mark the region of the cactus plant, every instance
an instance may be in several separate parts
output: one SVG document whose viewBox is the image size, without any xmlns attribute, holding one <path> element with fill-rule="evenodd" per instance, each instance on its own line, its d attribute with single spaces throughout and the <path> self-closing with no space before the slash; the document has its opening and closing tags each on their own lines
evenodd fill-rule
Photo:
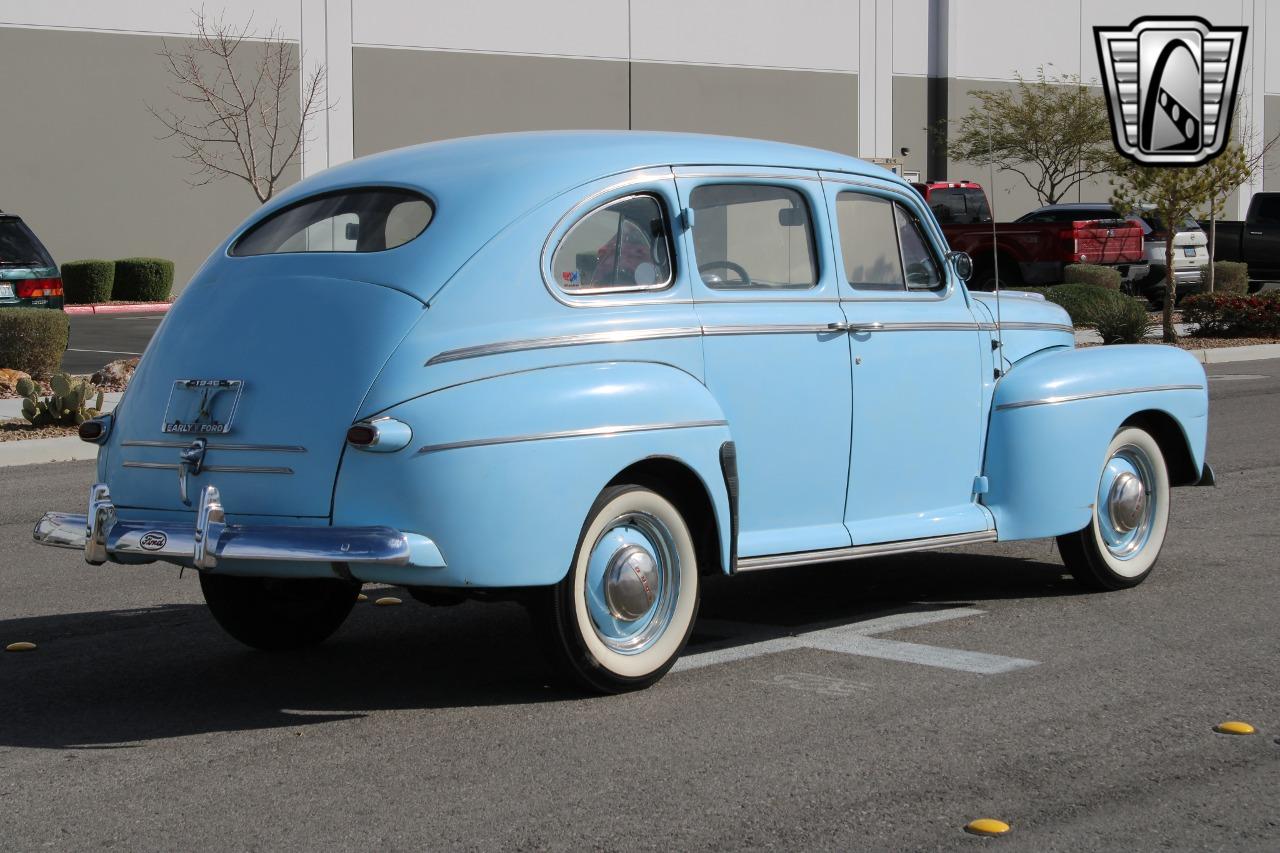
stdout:
<svg viewBox="0 0 1280 853">
<path fill-rule="evenodd" d="M 29 379 L 18 380 L 16 391 L 23 398 L 22 407 L 23 416 L 35 427 L 53 425 L 76 426 L 98 415 L 102 411 L 103 393 L 84 380 L 74 379 L 66 373 L 59 373 L 52 377 L 50 386 L 53 393 L 42 400 L 38 393 L 38 387 Z M 85 403 L 96 393 L 96 398 L 92 407 L 86 407 Z"/>
</svg>

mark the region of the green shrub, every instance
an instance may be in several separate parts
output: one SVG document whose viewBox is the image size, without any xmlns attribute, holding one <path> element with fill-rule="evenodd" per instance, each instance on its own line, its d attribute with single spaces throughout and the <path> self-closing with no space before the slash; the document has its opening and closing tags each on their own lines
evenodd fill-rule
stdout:
<svg viewBox="0 0 1280 853">
<path fill-rule="evenodd" d="M 1217 261 L 1214 265 L 1215 270 L 1214 293 L 1245 295 L 1248 291 L 1248 269 L 1247 264 L 1239 262 Z M 1203 285 L 1207 290 L 1209 265 L 1200 266 L 1201 278 Z"/>
<path fill-rule="evenodd" d="M 116 260 L 115 267 L 114 299 L 122 301 L 157 302 L 168 301 L 173 283 L 174 265 L 172 261 L 160 258 L 145 258 L 140 257 Z"/>
<path fill-rule="evenodd" d="M 1096 322 L 1094 318 L 1098 311 L 1107 306 L 1133 301 L 1119 291 L 1088 284 L 1068 283 L 1048 286 L 1020 288 L 1015 289 L 1043 294 L 1047 300 L 1060 306 L 1068 312 L 1074 325 L 1078 327 L 1093 326 Z"/>
<path fill-rule="evenodd" d="M 1155 326 L 1148 311 L 1145 300 L 1122 296 L 1120 300 L 1110 301 L 1095 308 L 1092 315 L 1095 329 L 1099 334 L 1104 344 L 1132 344 L 1141 343 L 1151 329 Z"/>
<path fill-rule="evenodd" d="M 1280 291 L 1271 291 L 1250 296 L 1217 292 L 1191 295 L 1183 301 L 1182 308 L 1185 322 L 1195 327 L 1193 335 L 1207 337 L 1280 337 Z"/>
<path fill-rule="evenodd" d="M 43 308 L 0 308 L 0 366 L 20 370 L 38 378 L 49 376 L 59 368 L 69 337 L 69 320 L 63 311 Z"/>
<path fill-rule="evenodd" d="M 61 268 L 66 304 L 85 304 L 107 302 L 112 298 L 112 290 L 115 273 L 115 262 L 100 260 L 81 260 L 63 263 Z"/>
<path fill-rule="evenodd" d="M 1120 273 L 1114 268 L 1090 264 L 1070 264 L 1065 267 L 1063 277 L 1064 283 L 1081 284 L 1104 288 L 1116 291 L 1120 291 L 1122 279 Z"/>
</svg>

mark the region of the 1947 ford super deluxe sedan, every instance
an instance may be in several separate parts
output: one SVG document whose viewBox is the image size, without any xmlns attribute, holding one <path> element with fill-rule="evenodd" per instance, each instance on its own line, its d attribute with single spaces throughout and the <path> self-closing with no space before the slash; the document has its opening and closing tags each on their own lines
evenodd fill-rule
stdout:
<svg viewBox="0 0 1280 853">
<path fill-rule="evenodd" d="M 972 294 L 963 283 L 972 262 L 949 249 L 931 213 L 908 183 L 869 163 L 825 151 L 745 139 L 655 133 L 566 132 L 488 136 L 429 144 L 358 159 L 303 181 L 255 213 L 212 254 L 162 322 L 116 412 L 86 423 L 81 437 L 101 445 L 87 515 L 48 513 L 35 528 L 38 542 L 82 549 L 89 564 L 167 562 L 196 568 L 211 613 L 234 638 L 263 649 L 320 643 L 344 622 L 364 581 L 401 585 L 426 602 L 515 594 L 530 605 L 557 665 L 590 689 L 612 692 L 651 685 L 670 668 L 690 636 L 703 577 L 990 541 L 1057 536 L 1066 568 L 1091 588 L 1134 587 L 1150 574 L 1167 532 L 1171 487 L 1212 481 L 1204 456 L 1207 415 L 1206 375 L 1191 355 L 1163 346 L 1076 348 L 1067 313 L 1035 296 Z"/>
</svg>

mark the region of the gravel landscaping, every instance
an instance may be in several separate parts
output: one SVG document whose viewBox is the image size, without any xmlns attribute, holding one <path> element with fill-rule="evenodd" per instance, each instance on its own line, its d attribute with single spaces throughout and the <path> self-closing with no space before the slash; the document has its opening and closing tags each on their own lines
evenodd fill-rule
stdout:
<svg viewBox="0 0 1280 853">
<path fill-rule="evenodd" d="M 52 426 L 34 427 L 24 419 L 5 419 L 0 421 L 0 442 L 32 439 L 64 437 L 77 435 L 77 426 Z"/>
</svg>

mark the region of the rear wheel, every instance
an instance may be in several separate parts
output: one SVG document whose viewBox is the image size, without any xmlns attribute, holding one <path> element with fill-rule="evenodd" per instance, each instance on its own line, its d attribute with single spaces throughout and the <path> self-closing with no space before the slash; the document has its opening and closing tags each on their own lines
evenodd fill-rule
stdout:
<svg viewBox="0 0 1280 853">
<path fill-rule="evenodd" d="M 688 525 L 674 504 L 656 492 L 636 484 L 607 487 L 597 499 L 587 517 L 570 570 L 561 582 L 543 593 L 535 612 L 550 656 L 560 672 L 596 692 L 615 693 L 648 687 L 669 671 L 689 638 L 699 604 L 699 581 L 696 548 Z"/>
<path fill-rule="evenodd" d="M 1159 445 L 1149 433 L 1135 426 L 1118 430 L 1110 445 L 1099 480 L 1091 523 L 1078 532 L 1058 537 L 1059 548 L 1066 567 L 1081 585 L 1100 590 L 1116 590 L 1135 586 L 1144 581 L 1154 568 L 1167 532 L 1170 489 L 1168 471 Z"/>
<path fill-rule="evenodd" d="M 261 650 L 285 650 L 317 645 L 335 632 L 343 623 L 355 604 L 360 584 L 336 579 L 289 579 L 246 577 L 200 573 L 200 583 L 206 602 L 214 618 L 227 633 L 244 644 Z"/>
</svg>

